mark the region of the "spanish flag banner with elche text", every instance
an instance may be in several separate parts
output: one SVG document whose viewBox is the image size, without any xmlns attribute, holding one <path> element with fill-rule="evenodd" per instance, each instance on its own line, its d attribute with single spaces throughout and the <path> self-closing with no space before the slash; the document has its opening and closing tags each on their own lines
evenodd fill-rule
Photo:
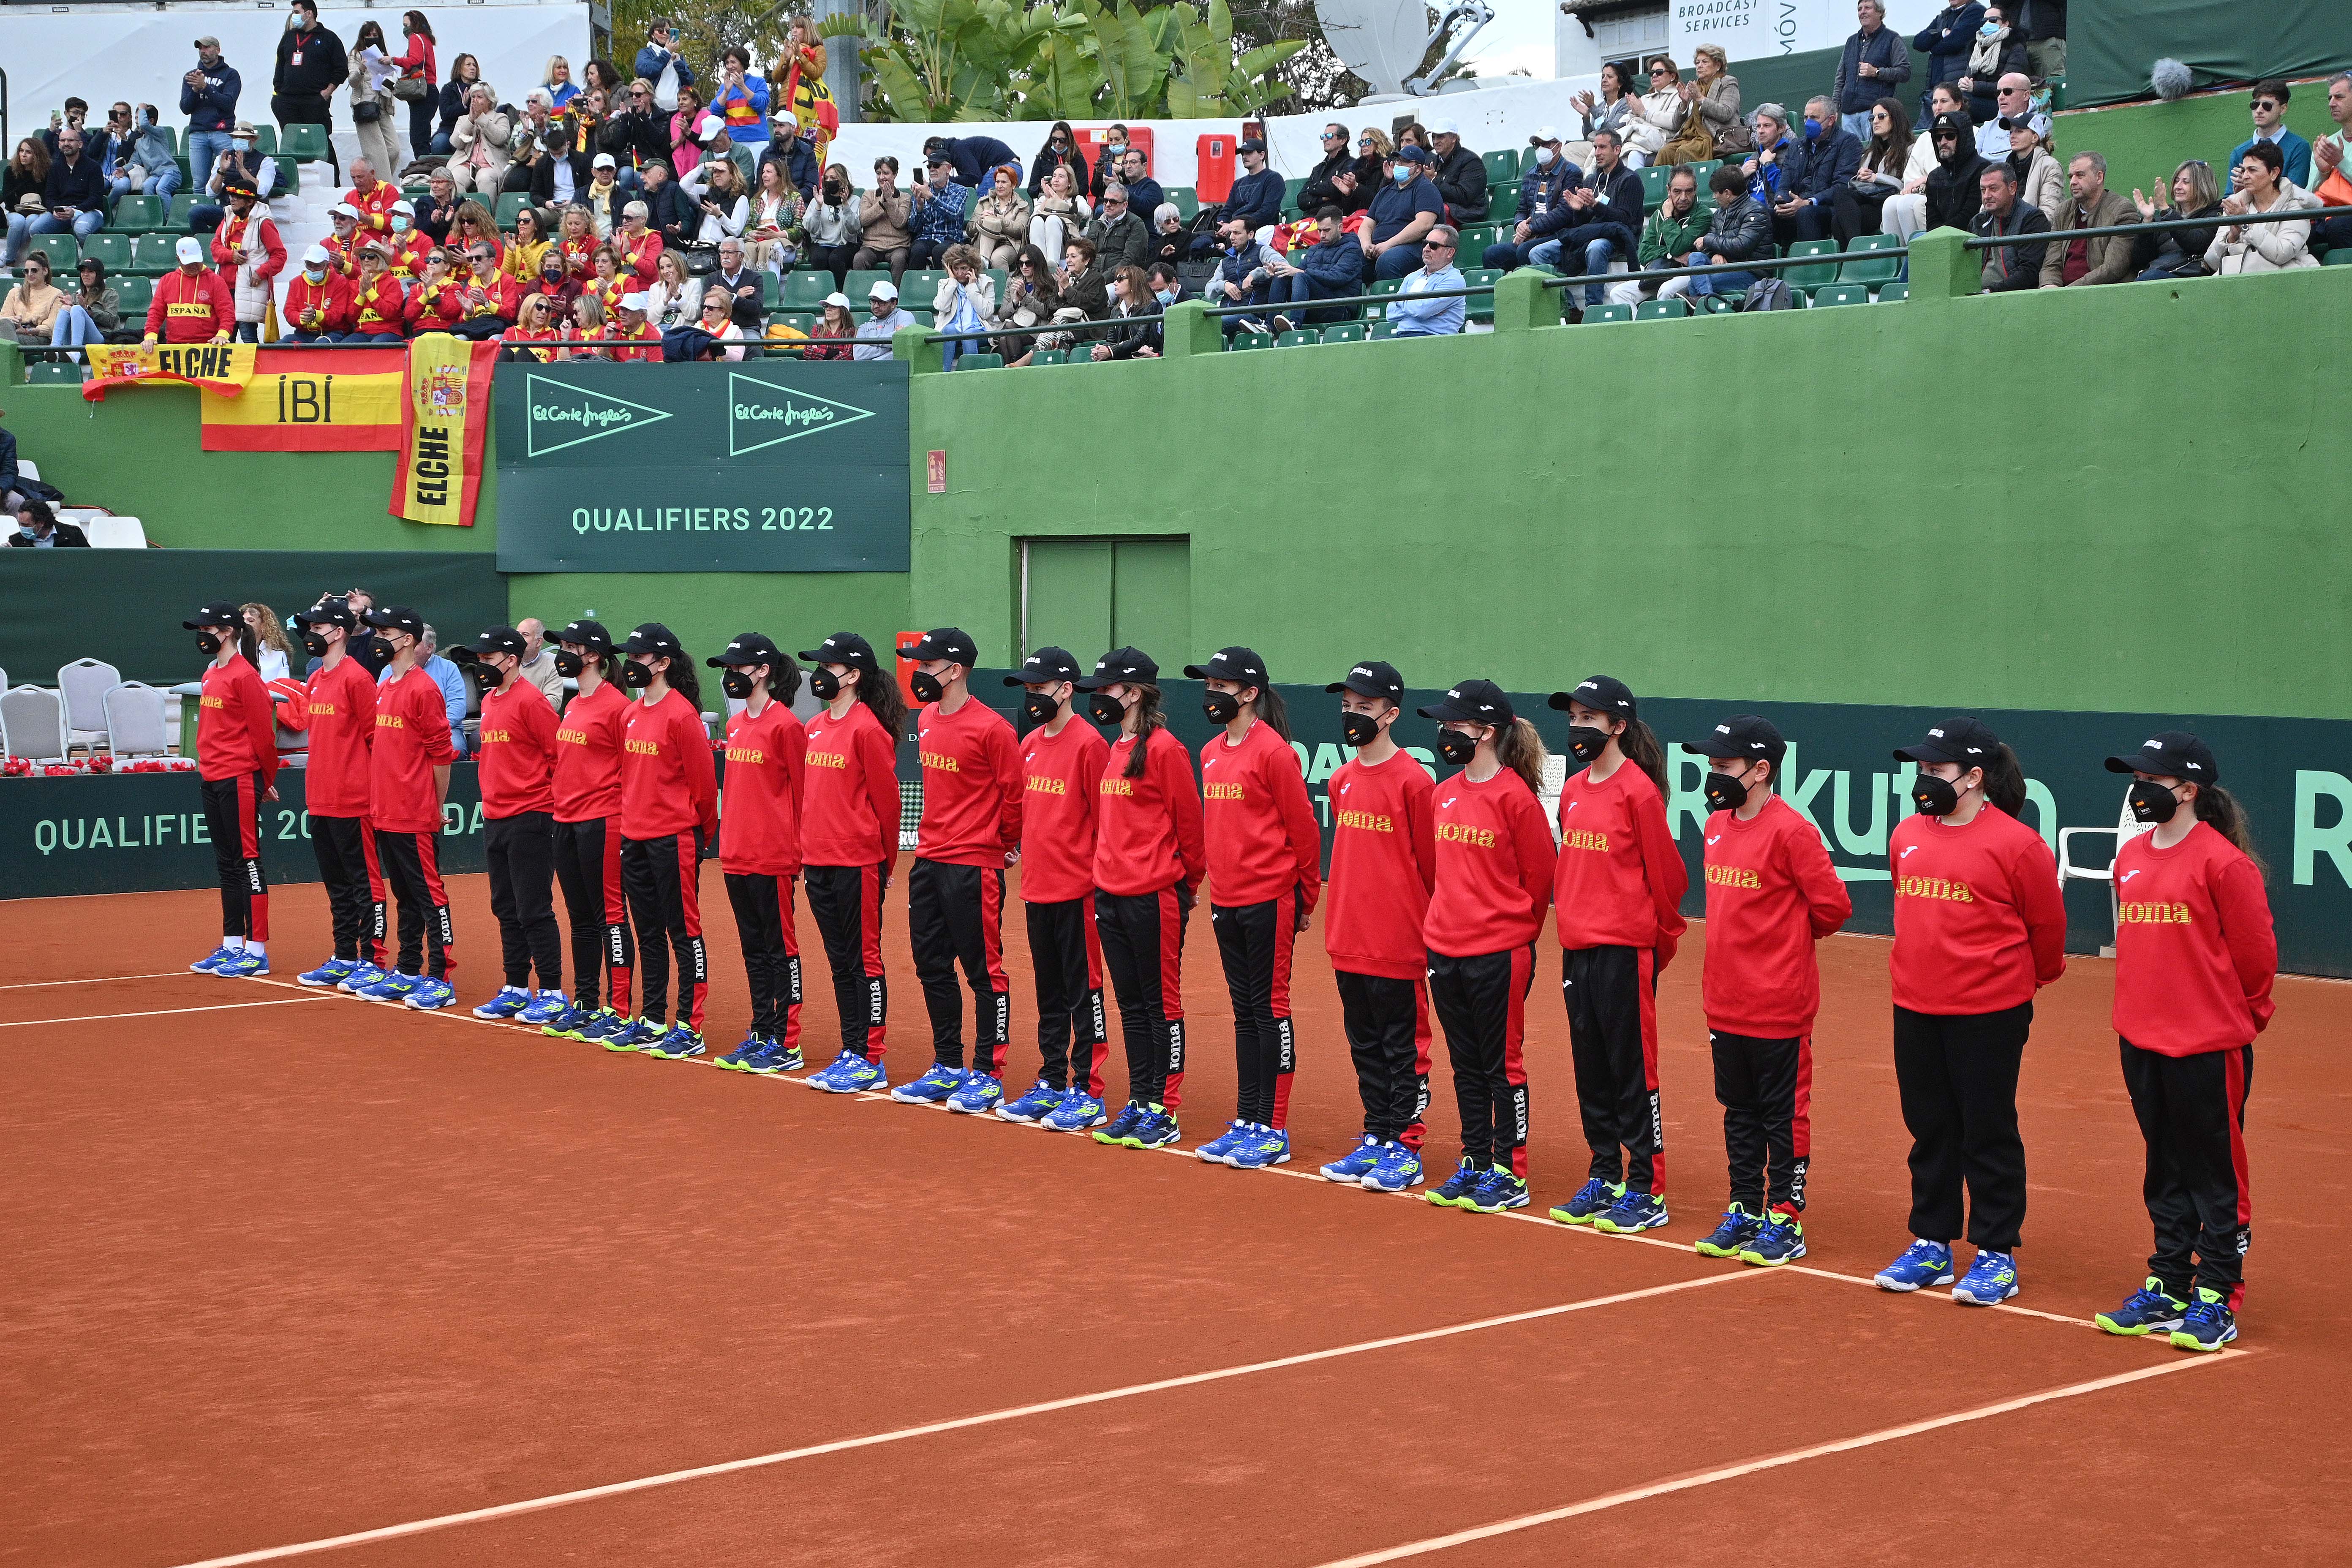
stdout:
<svg viewBox="0 0 2352 1568">
<path fill-rule="evenodd" d="M 261 348 L 242 395 L 224 396 L 208 390 L 201 394 L 201 448 L 205 451 L 400 451 L 403 436 L 403 403 L 407 385 L 407 350 L 404 347 L 318 349 Z"/>
<path fill-rule="evenodd" d="M 390 514 L 415 522 L 471 526 L 485 454 L 492 373 L 499 345 L 494 342 L 472 342 L 444 333 L 427 333 L 408 344 L 408 390 L 403 405 L 402 435 Z"/>
<path fill-rule="evenodd" d="M 254 373 L 257 346 L 249 343 L 211 342 L 175 345 L 91 343 L 86 346 L 90 374 L 80 389 L 87 401 L 100 402 L 116 388 L 146 384 L 193 385 L 229 399 L 239 395 Z"/>
</svg>

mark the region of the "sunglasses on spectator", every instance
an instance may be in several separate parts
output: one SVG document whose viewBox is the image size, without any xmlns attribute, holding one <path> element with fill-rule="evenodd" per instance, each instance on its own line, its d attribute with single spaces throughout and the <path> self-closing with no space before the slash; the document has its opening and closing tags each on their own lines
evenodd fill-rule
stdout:
<svg viewBox="0 0 2352 1568">
<path fill-rule="evenodd" d="M 2256 110 L 2276 110 L 2282 106 L 2274 100 L 2267 98 L 2259 98 L 2252 100 L 2252 107 Z"/>
<path fill-rule="evenodd" d="M 1431 240 L 1425 241 L 1422 248 L 1425 250 L 1443 249 L 1451 249 L 1455 247 L 1446 243 Z"/>
<path fill-rule="evenodd" d="M 1664 67 L 1657 67 L 1652 68 L 1648 74 L 1654 79 L 1661 77 L 1672 76 L 1675 73 Z"/>
</svg>

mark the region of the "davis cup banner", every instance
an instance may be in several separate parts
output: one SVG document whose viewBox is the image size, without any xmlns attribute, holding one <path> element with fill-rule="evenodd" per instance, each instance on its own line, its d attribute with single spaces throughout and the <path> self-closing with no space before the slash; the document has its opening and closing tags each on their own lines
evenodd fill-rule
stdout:
<svg viewBox="0 0 2352 1568">
<path fill-rule="evenodd" d="M 499 569 L 507 572 L 906 572 L 910 555 L 908 366 L 892 362 L 849 363 L 759 360 L 732 363 L 504 365 L 497 375 Z"/>
</svg>

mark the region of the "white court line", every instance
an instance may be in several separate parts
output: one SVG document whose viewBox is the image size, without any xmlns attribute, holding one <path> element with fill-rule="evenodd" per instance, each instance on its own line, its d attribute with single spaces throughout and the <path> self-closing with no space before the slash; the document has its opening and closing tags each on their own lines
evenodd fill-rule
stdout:
<svg viewBox="0 0 2352 1568">
<path fill-rule="evenodd" d="M 2240 1359 L 2249 1352 L 2226 1352 L 2191 1355 L 2173 1362 L 2010 1399 L 1941 1416 L 1921 1420 L 1677 1479 L 1590 1499 L 1584 1501 L 1324 1563 L 1318 1568 L 1364 1568 L 1427 1554 L 1659 1497 L 1693 1489 L 1832 1455 L 1868 1447 L 2055 1401 L 2071 1398 L 2188 1370 L 2210 1363 Z"/>
<path fill-rule="evenodd" d="M 1169 1378 L 613 1483 L 303 1542 L 205 1560 L 182 1568 L 229 1568 L 422 1533 L 804 1459 L 1029 1417 L 1558 1317 L 1566 1314 L 1769 1274 L 1752 1269 L 1741 1273 L 1716 1275 L 1283 1357 Z"/>
<path fill-rule="evenodd" d="M 23 983 L 0 985 L 0 991 L 32 988 L 39 988 L 79 984 L 92 984 L 163 977 L 180 974 L 201 976 L 203 972 L 185 970 L 151 973 L 84 978 L 33 983 Z"/>
<path fill-rule="evenodd" d="M 115 1014 L 0 1022 L 0 1028 L 66 1024 L 85 1021 L 98 1021 L 159 1016 L 290 1005 L 326 998 L 304 996 L 285 999 Z"/>
</svg>

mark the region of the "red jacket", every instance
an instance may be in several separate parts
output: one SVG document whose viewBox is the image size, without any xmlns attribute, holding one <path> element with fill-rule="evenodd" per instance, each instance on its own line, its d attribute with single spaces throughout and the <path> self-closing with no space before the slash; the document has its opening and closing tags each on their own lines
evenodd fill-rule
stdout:
<svg viewBox="0 0 2352 1568">
<path fill-rule="evenodd" d="M 463 307 L 462 286 L 452 278 L 446 277 L 436 281 L 418 283 L 409 289 L 404 310 L 405 324 L 411 334 L 446 331 L 461 319 Z"/>
<path fill-rule="evenodd" d="M 390 271 L 412 281 L 423 279 L 427 258 L 438 247 L 429 235 L 420 229 L 411 228 L 400 236 L 390 261 Z"/>
<path fill-rule="evenodd" d="M 146 334 L 171 344 L 202 343 L 230 333 L 236 325 L 235 300 L 229 287 L 214 271 L 199 270 L 193 275 L 177 268 L 156 280 L 145 329 Z"/>
<path fill-rule="evenodd" d="M 517 679 L 481 698 L 478 734 L 478 783 L 484 817 L 496 820 L 530 813 L 551 813 L 554 806 L 552 778 L 557 752 L 557 719 L 543 693 L 528 680 Z"/>
<path fill-rule="evenodd" d="M 254 270 L 256 279 L 262 282 L 278 275 L 287 263 L 287 250 L 266 207 L 257 206 L 242 218 L 233 214 L 226 216 L 211 239 L 211 256 L 224 283 L 234 289 L 239 257 L 249 226 L 257 223 L 259 239 L 266 256 Z"/>
<path fill-rule="evenodd" d="M 610 236 L 608 242 L 623 263 L 624 274 L 634 271 L 637 288 L 649 287 L 657 279 L 659 258 L 664 247 L 660 233 L 650 227 L 633 240 L 625 229 L 616 227 Z"/>
<path fill-rule="evenodd" d="M 375 682 L 361 661 L 347 655 L 331 669 L 322 668 L 309 678 L 306 785 L 307 809 L 313 816 L 339 818 L 366 818 L 370 808 L 371 775 L 370 752 L 374 737 L 377 692 Z"/>
<path fill-rule="evenodd" d="M 2272 993 L 2277 967 L 2276 940 L 2261 872 L 2248 858 L 2210 825 L 2200 822 L 2171 849 L 2157 849 L 2148 834 L 2130 838 L 2117 853 L 2115 865 L 2118 915 L 2113 1026 L 2130 1044 L 2166 1056 L 2179 1057 L 2237 1048 L 2264 1029 L 2276 1010 Z"/>
<path fill-rule="evenodd" d="M 254 667 L 238 655 L 224 664 L 208 665 L 202 676 L 198 735 L 198 771 L 203 780 L 216 781 L 261 773 L 265 790 L 272 784 L 278 764 L 273 702 Z"/>
<path fill-rule="evenodd" d="M 1815 942 L 1838 930 L 1852 914 L 1851 900 L 1818 830 L 1776 794 L 1748 822 L 1731 812 L 1715 812 L 1705 824 L 1706 942 L 1703 964 L 1703 1003 L 1709 1027 L 1754 1038 L 1782 1039 L 1808 1035 L 1821 999 Z"/>
<path fill-rule="evenodd" d="M 1434 788 L 1435 881 L 1423 922 L 1429 950 L 1452 957 L 1483 956 L 1531 944 L 1538 934 L 1552 891 L 1556 858 L 1551 834 L 1537 797 L 1516 772 L 1507 767 L 1480 784 L 1459 773 Z"/>
<path fill-rule="evenodd" d="M 638 700 L 628 716 L 621 762 L 621 830 L 625 839 L 648 840 L 699 830 L 706 844 L 716 836 L 719 826 L 715 772 L 709 736 L 695 705 L 677 690 L 669 690 L 656 702 Z"/>
<path fill-rule="evenodd" d="M 1221 731 L 1202 746 L 1200 756 L 1204 828 L 1213 904 L 1229 908 L 1266 902 L 1296 888 L 1300 911 L 1311 911 L 1320 893 L 1320 835 L 1296 752 L 1268 724 L 1255 721 L 1236 746 Z"/>
<path fill-rule="evenodd" d="M 856 866 L 881 863 L 890 876 L 898 855 L 900 805 L 894 745 L 866 704 L 854 701 L 841 719 L 823 710 L 807 721 L 802 826 L 803 859 L 808 865 Z"/>
<path fill-rule="evenodd" d="M 289 331 L 307 330 L 327 334 L 349 331 L 354 313 L 352 284 L 350 279 L 332 268 L 331 262 L 323 283 L 314 288 L 299 270 L 289 283 L 283 301 L 282 321 Z M 304 327 L 303 313 L 314 308 L 319 310 L 320 319 L 314 327 Z"/>
<path fill-rule="evenodd" d="M 461 281 L 456 290 L 459 297 L 462 319 L 473 320 L 490 315 L 510 323 L 519 316 L 522 293 L 521 284 L 510 276 L 499 271 L 488 283 L 473 278 Z M 483 297 L 478 303 L 474 297 L 478 289 Z"/>
<path fill-rule="evenodd" d="M 728 723 L 719 857 L 722 872 L 783 877 L 796 876 L 803 866 L 800 818 L 804 789 L 806 740 L 804 729 L 784 703 L 772 700 L 756 719 L 747 711 L 735 714 Z"/>
<path fill-rule="evenodd" d="M 1153 893 L 1178 884 L 1195 895 L 1207 870 L 1202 805 L 1185 746 L 1163 728 L 1150 733 L 1142 776 L 1129 779 L 1125 771 L 1137 742 L 1127 734 L 1109 745 L 1097 784 L 1094 876 L 1097 888 L 1118 895 Z"/>
<path fill-rule="evenodd" d="M 385 676 L 377 685 L 374 738 L 371 752 L 371 824 L 379 830 L 399 833 L 438 833 L 442 825 L 441 798 L 432 769 L 456 761 L 445 697 L 436 682 L 423 668 L 413 667 L 402 677 Z"/>
<path fill-rule="evenodd" d="M 1435 879 L 1434 783 L 1420 763 L 1402 751 L 1376 766 L 1353 759 L 1330 776 L 1328 795 L 1334 826 L 1326 909 L 1325 946 L 1334 968 L 1346 973 L 1406 979 L 1421 978 L 1426 967 L 1424 921 Z"/>
<path fill-rule="evenodd" d="M 1889 853 L 1894 886 L 1893 1001 L 1907 1010 L 1938 1016 L 1980 1015 L 2016 1007 L 2064 972 L 2065 918 L 2053 855 L 2039 835 L 1989 803 L 1965 826 L 1956 827 L 1922 814 L 1906 817 L 1890 832 Z"/>
<path fill-rule="evenodd" d="M 1605 782 L 1592 784 L 1588 768 L 1566 778 L 1558 807 L 1560 834 L 1553 902 L 1558 911 L 1557 933 L 1564 949 L 1622 946 L 1654 950 L 1657 973 L 1665 970 L 1687 925 L 1677 906 L 1687 888 L 1687 872 L 1669 830 L 1664 805 L 1656 785 L 1640 767 L 1625 760 Z"/>
<path fill-rule="evenodd" d="M 649 321 L 641 321 L 633 331 L 615 324 L 609 325 L 599 336 L 604 339 L 638 341 L 644 345 L 639 347 L 618 347 L 608 351 L 613 361 L 622 363 L 660 363 L 664 358 L 659 331 Z"/>
<path fill-rule="evenodd" d="M 917 857 L 940 863 L 1002 868 L 1021 842 L 1024 785 L 1015 737 L 1009 721 L 976 698 L 969 696 L 953 714 L 941 714 L 936 703 L 922 707 L 916 721 L 923 793 L 917 848 Z"/>
<path fill-rule="evenodd" d="M 387 270 L 373 285 L 363 282 L 355 287 L 353 296 L 353 331 L 367 335 L 405 335 L 408 321 L 407 290 L 396 276 Z"/>
<path fill-rule="evenodd" d="M 588 696 L 574 695 L 566 706 L 556 729 L 556 757 L 553 774 L 554 815 L 559 823 L 576 823 L 616 816 L 620 809 L 619 770 L 626 724 L 635 707 L 612 682 L 605 681 Z"/>
<path fill-rule="evenodd" d="M 341 199 L 357 209 L 362 214 L 357 228 L 380 235 L 391 232 L 391 207 L 402 198 L 402 191 L 387 178 L 379 177 L 371 191 L 363 195 L 356 186 L 343 194 Z"/>
<path fill-rule="evenodd" d="M 357 229 L 348 241 L 331 234 L 318 242 L 329 255 L 328 266 L 331 276 L 340 275 L 356 289 L 361 276 L 356 247 L 363 237 Z"/>
<path fill-rule="evenodd" d="M 1025 903 L 1064 902 L 1085 897 L 1093 890 L 1097 796 L 1108 750 L 1098 731 L 1081 716 L 1072 715 L 1057 735 L 1048 735 L 1043 728 L 1033 730 L 1021 742 L 1024 797 L 1020 892 Z"/>
</svg>

